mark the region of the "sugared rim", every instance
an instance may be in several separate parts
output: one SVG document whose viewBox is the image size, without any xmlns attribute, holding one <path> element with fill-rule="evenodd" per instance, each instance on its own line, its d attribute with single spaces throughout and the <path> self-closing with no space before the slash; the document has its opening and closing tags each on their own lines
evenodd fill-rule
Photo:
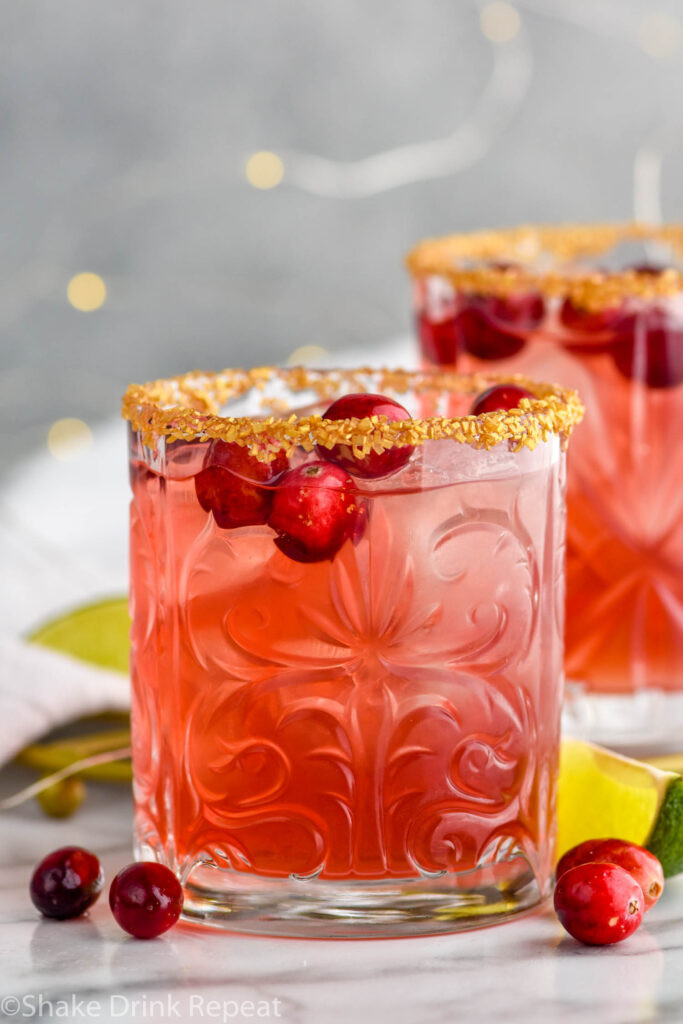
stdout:
<svg viewBox="0 0 683 1024">
<path fill-rule="evenodd" d="M 142 437 L 143 443 L 155 448 L 161 436 L 168 441 L 220 439 L 247 447 L 260 461 L 270 462 L 280 450 L 290 454 L 299 446 L 310 452 L 317 444 L 329 448 L 338 443 L 350 445 L 358 457 L 397 446 L 420 445 L 429 440 L 449 439 L 488 450 L 503 441 L 511 442 L 515 450 L 534 447 L 553 433 L 560 435 L 565 444 L 584 411 L 577 392 L 530 380 L 519 375 L 462 374 L 446 371 L 430 373 L 383 369 L 321 370 L 302 368 L 261 367 L 252 369 L 229 369 L 215 373 L 195 372 L 142 385 L 131 384 L 123 397 L 122 415 Z M 525 387 L 536 397 L 522 400 L 517 409 L 454 417 L 437 416 L 394 423 L 379 415 L 363 419 L 325 420 L 318 414 L 301 416 L 288 412 L 290 405 L 279 396 L 264 393 L 272 385 L 283 386 L 294 394 L 310 391 L 321 401 L 360 391 L 401 394 L 411 391 L 424 395 L 455 394 L 472 396 L 497 383 L 512 383 Z M 223 405 L 254 389 L 263 392 L 261 399 L 264 416 L 224 416 L 219 414 Z"/>
<path fill-rule="evenodd" d="M 621 242 L 643 240 L 658 241 L 683 254 L 683 225 L 651 225 L 639 223 L 622 224 L 522 226 L 494 231 L 484 231 L 423 240 L 405 257 L 410 274 L 419 278 L 435 275 L 446 278 L 460 291 L 490 295 L 507 295 L 516 291 L 534 291 L 549 296 L 569 297 L 577 306 L 590 310 L 597 310 L 618 304 L 628 297 L 648 299 L 675 295 L 683 290 L 683 272 L 671 267 L 654 274 L 628 269 L 613 272 L 572 268 L 532 266 L 545 258 L 561 263 L 600 255 Z M 503 267 L 504 262 L 513 262 L 515 266 Z"/>
</svg>

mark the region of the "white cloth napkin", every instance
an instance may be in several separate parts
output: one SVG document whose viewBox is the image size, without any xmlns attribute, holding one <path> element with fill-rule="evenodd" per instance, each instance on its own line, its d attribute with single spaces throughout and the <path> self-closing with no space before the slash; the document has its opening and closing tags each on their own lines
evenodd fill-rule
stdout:
<svg viewBox="0 0 683 1024">
<path fill-rule="evenodd" d="M 15 468 L 0 488 L 0 565 L 3 571 L 0 592 L 0 766 L 54 727 L 86 715 L 129 708 L 128 678 L 31 645 L 20 639 L 37 625 L 88 602 L 125 593 L 127 586 L 127 508 L 129 499 L 125 431 L 120 419 L 112 419 L 94 430 L 92 445 L 70 460 L 59 462 L 44 448 Z M 413 340 L 405 336 L 364 351 L 352 350 L 333 354 L 328 361 L 339 366 L 414 366 L 418 357 Z"/>
<path fill-rule="evenodd" d="M 110 710 L 126 711 L 130 706 L 129 680 L 126 675 L 86 664 L 69 656 L 37 646 L 4 634 L 0 639 L 0 765 L 9 760 L 27 745 L 54 728 L 77 718 Z"/>
</svg>

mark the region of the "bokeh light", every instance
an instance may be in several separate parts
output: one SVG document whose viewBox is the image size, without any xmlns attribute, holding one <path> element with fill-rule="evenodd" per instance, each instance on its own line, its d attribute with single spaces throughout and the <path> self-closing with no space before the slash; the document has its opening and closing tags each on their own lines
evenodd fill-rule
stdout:
<svg viewBox="0 0 683 1024">
<path fill-rule="evenodd" d="M 67 297 L 72 306 L 80 311 L 87 312 L 93 311 L 101 307 L 107 298 L 107 289 L 104 281 L 99 275 L 89 272 L 81 272 L 72 277 L 67 286 Z"/>
<path fill-rule="evenodd" d="M 679 19 L 664 11 L 653 11 L 644 17 L 639 27 L 638 34 L 638 40 L 641 47 L 648 56 L 657 59 L 662 59 L 673 56 L 683 47 L 683 25 Z"/>
<path fill-rule="evenodd" d="M 480 23 L 481 31 L 488 40 L 496 44 L 506 43 L 515 38 L 519 31 L 521 22 L 519 13 L 512 5 L 502 0 L 496 0 L 496 2 L 489 3 L 480 12 Z"/>
<path fill-rule="evenodd" d="M 291 366 L 312 366 L 327 360 L 329 353 L 324 347 L 313 344 L 308 344 L 297 348 L 288 356 L 287 364 Z"/>
<path fill-rule="evenodd" d="M 270 151 L 260 151 L 251 155 L 246 163 L 245 172 L 248 182 L 254 187 L 260 189 L 271 189 L 280 184 L 284 175 L 284 166 L 280 156 Z"/>
<path fill-rule="evenodd" d="M 90 427 L 81 419 L 67 417 L 54 422 L 49 429 L 47 436 L 47 447 L 52 456 L 59 461 L 67 461 L 79 457 L 92 445 L 93 437 Z"/>
</svg>

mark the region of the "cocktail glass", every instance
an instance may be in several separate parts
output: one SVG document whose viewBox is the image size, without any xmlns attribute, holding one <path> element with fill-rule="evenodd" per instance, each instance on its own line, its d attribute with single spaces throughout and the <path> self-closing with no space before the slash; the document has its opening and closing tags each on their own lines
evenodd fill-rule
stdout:
<svg viewBox="0 0 683 1024">
<path fill-rule="evenodd" d="M 683 227 L 607 226 L 524 228 L 444 238 L 420 243 L 407 258 L 414 284 L 418 331 L 424 363 L 468 371 L 488 369 L 539 376 L 580 390 L 588 412 L 573 442 L 568 477 L 566 660 L 567 686 L 566 724 L 574 733 L 637 751 L 680 747 L 683 730 L 683 446 L 683 280 L 679 260 L 683 245 Z"/>
<path fill-rule="evenodd" d="M 382 371 L 307 371 L 297 368 L 196 374 L 129 389 L 123 403 L 131 441 L 131 590 L 135 831 L 137 856 L 170 865 L 184 884 L 186 917 L 237 930 L 289 935 L 386 936 L 447 932 L 500 921 L 535 905 L 547 895 L 552 871 L 562 667 L 565 442 L 581 411 L 575 393 L 531 383 L 532 397 L 513 410 L 469 416 L 472 399 L 498 378 Z M 320 416 L 338 395 L 382 393 L 405 406 L 411 416 L 329 420 Z M 339 469 L 367 458 L 376 460 L 370 477 Z M 313 478 L 322 480 L 322 504 L 306 507 Z M 389 455 L 390 476 L 378 473 L 377 458 Z M 341 515 L 343 530 L 331 533 L 329 516 Z"/>
</svg>

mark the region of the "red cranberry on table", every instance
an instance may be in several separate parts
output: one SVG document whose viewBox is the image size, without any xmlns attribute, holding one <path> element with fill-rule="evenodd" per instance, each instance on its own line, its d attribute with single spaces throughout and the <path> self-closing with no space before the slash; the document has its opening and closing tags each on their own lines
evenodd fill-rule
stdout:
<svg viewBox="0 0 683 1024">
<path fill-rule="evenodd" d="M 176 923 L 182 910 L 183 900 L 182 888 L 177 878 L 169 868 L 155 862 L 140 862 L 129 865 L 121 870 L 112 881 L 109 893 L 109 902 L 113 915 L 121 928 L 136 938 L 153 938 L 165 932 Z"/>
<path fill-rule="evenodd" d="M 266 523 L 271 508 L 273 495 L 272 486 L 288 467 L 288 460 L 283 452 L 279 452 L 272 462 L 262 462 L 251 455 L 246 447 L 218 440 L 212 443 L 205 459 L 204 468 L 195 476 L 195 488 L 198 501 L 204 511 L 211 512 L 218 526 L 226 529 Z"/>
<path fill-rule="evenodd" d="M 586 863 L 606 862 L 615 864 L 627 871 L 638 883 L 642 889 L 644 900 L 644 912 L 648 911 L 660 898 L 664 885 L 664 877 L 661 863 L 652 853 L 637 844 L 618 839 L 610 838 L 585 841 L 566 852 L 557 864 L 556 875 L 559 880 L 565 872 L 578 865 Z"/>
<path fill-rule="evenodd" d="M 554 895 L 554 907 L 560 921 L 569 934 L 581 942 L 592 945 L 606 945 L 616 943 L 630 936 L 640 925 L 644 910 L 644 898 L 640 884 L 623 868 L 613 863 L 601 862 L 597 863 L 582 863 L 564 872 L 557 882 Z"/>
<path fill-rule="evenodd" d="M 318 444 L 317 449 L 319 455 L 341 467 L 356 476 L 367 478 L 379 478 L 395 473 L 407 463 L 414 451 L 414 446 L 393 446 L 380 453 L 371 452 L 361 457 L 355 456 L 350 445 L 336 443 L 330 450 Z M 339 398 L 324 412 L 323 418 L 329 420 L 362 419 L 374 416 L 384 416 L 392 422 L 407 421 L 412 418 L 409 412 L 397 402 L 383 395 L 367 393 L 354 393 Z"/>
<path fill-rule="evenodd" d="M 302 465 L 286 473 L 277 486 L 268 523 L 279 534 L 274 543 L 291 559 L 301 562 L 317 562 L 333 558 L 346 540 L 359 541 L 364 529 L 367 514 L 364 503 L 360 501 L 352 477 L 340 467 L 328 462 L 318 461 Z"/>
<path fill-rule="evenodd" d="M 30 896 L 35 907 L 46 917 L 58 919 L 67 919 L 80 916 L 96 901 L 103 887 L 104 877 L 98 858 L 92 853 L 84 848 L 68 846 L 56 850 L 46 856 L 35 869 L 30 884 Z"/>
<path fill-rule="evenodd" d="M 519 406 L 519 402 L 524 398 L 534 400 L 535 396 L 527 389 L 513 384 L 502 384 L 493 386 L 478 395 L 474 401 L 470 410 L 470 415 L 478 415 L 498 410 L 508 410 Z"/>
</svg>

